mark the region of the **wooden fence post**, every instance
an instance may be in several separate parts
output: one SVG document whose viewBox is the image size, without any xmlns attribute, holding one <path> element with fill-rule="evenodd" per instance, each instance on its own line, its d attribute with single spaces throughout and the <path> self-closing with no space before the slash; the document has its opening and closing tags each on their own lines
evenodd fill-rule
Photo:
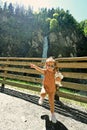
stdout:
<svg viewBox="0 0 87 130">
<path fill-rule="evenodd" d="M 4 92 L 5 84 L 6 77 L 4 76 L 3 79 L 3 81 L 1 87 L 1 92 Z M 6 75 L 7 75 L 7 70 L 4 70 L 4 75 Z M 3 69 L 8 66 L 7 64 L 3 66 Z M 7 60 L 8 62 L 8 59 Z"/>
<path fill-rule="evenodd" d="M 59 101 L 59 97 L 57 93 L 59 91 L 59 87 L 56 83 L 56 88 L 55 99 L 57 101 Z"/>
</svg>

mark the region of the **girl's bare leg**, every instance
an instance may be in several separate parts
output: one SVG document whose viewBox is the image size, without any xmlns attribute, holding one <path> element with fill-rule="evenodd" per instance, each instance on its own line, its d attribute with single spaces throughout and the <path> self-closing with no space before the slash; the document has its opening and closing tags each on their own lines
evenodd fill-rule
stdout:
<svg viewBox="0 0 87 130">
<path fill-rule="evenodd" d="M 49 96 L 49 102 L 51 114 L 51 120 L 53 123 L 57 123 L 55 122 L 57 121 L 54 113 L 54 95 L 56 94 L 52 93 L 47 95 Z"/>
<path fill-rule="evenodd" d="M 41 105 L 43 104 L 43 101 L 46 95 L 46 92 L 43 86 L 42 85 L 41 93 L 40 94 L 40 98 L 38 102 L 40 106 Z"/>
</svg>

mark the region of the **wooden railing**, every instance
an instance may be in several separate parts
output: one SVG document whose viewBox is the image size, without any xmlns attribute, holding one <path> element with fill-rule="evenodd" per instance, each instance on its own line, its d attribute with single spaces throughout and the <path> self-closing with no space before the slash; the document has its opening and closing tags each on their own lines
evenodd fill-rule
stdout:
<svg viewBox="0 0 87 130">
<path fill-rule="evenodd" d="M 69 90 L 71 90 L 76 93 L 73 93 L 73 94 L 62 92 L 60 90 L 57 92 L 60 98 L 61 97 L 62 97 L 75 100 L 78 101 L 87 103 L 87 57 L 76 57 L 72 58 L 60 58 L 56 59 L 58 62 L 58 66 L 62 72 L 63 76 L 64 74 L 64 79 L 62 83 L 63 84 L 63 88 L 65 88 Z"/>
<path fill-rule="evenodd" d="M 42 82 L 42 77 L 40 73 L 35 70 L 30 68 L 30 63 L 33 63 L 42 67 L 44 66 L 45 59 L 39 58 L 21 58 L 5 57 L 1 57 L 0 60 L 0 75 L 1 91 L 4 91 L 5 84 L 12 86 L 19 87 L 32 90 L 35 91 L 40 91 Z M 64 78 L 62 82 L 63 86 L 62 88 L 57 89 L 57 95 L 60 97 L 62 97 L 70 99 L 87 103 L 87 96 L 85 96 L 77 93 L 81 93 L 83 92 L 87 93 L 87 57 L 76 57 L 74 58 L 57 58 L 56 60 L 58 63 L 59 70 L 61 71 L 64 76 Z M 63 90 L 63 89 L 67 89 L 71 91 L 71 90 L 75 92 L 76 93 L 71 94 L 64 91 Z"/>
</svg>

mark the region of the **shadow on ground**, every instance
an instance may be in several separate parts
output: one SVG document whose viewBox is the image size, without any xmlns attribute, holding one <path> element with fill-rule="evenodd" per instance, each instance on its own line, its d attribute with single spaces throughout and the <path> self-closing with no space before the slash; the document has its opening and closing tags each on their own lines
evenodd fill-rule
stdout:
<svg viewBox="0 0 87 130">
<path fill-rule="evenodd" d="M 77 109 L 75 109 L 63 104 L 62 102 L 56 101 L 55 104 L 55 112 L 56 112 L 62 115 L 73 118 L 74 119 L 83 123 L 87 124 L 87 113 L 79 110 Z M 23 99 L 24 100 L 25 100 L 38 105 L 38 101 L 39 97 L 35 95 L 25 94 L 25 93 L 14 90 L 12 90 L 8 88 L 4 88 L 3 94 L 8 94 L 8 95 Z M 43 105 L 44 108 L 49 109 L 48 99 L 47 101 L 45 98 Z M 59 124 L 58 123 L 60 122 L 57 122 L 58 126 Z M 48 128 L 47 130 L 49 130 Z M 47 121 L 46 122 L 47 124 Z"/>
<path fill-rule="evenodd" d="M 58 120 L 56 123 L 52 123 L 49 119 L 49 116 L 47 115 L 43 115 L 42 114 L 41 119 L 45 120 L 45 126 L 46 130 L 69 130 L 64 126 L 65 125 L 60 122 Z"/>
</svg>

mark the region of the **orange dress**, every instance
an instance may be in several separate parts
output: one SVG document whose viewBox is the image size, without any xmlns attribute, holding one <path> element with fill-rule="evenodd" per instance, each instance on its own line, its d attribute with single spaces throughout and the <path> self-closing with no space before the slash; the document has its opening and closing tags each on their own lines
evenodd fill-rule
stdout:
<svg viewBox="0 0 87 130">
<path fill-rule="evenodd" d="M 49 93 L 47 94 L 51 93 L 55 93 L 56 89 L 55 82 L 55 72 L 53 71 L 45 70 L 44 73 L 44 77 L 43 81 L 44 87 L 46 91 L 46 93 Z"/>
</svg>

